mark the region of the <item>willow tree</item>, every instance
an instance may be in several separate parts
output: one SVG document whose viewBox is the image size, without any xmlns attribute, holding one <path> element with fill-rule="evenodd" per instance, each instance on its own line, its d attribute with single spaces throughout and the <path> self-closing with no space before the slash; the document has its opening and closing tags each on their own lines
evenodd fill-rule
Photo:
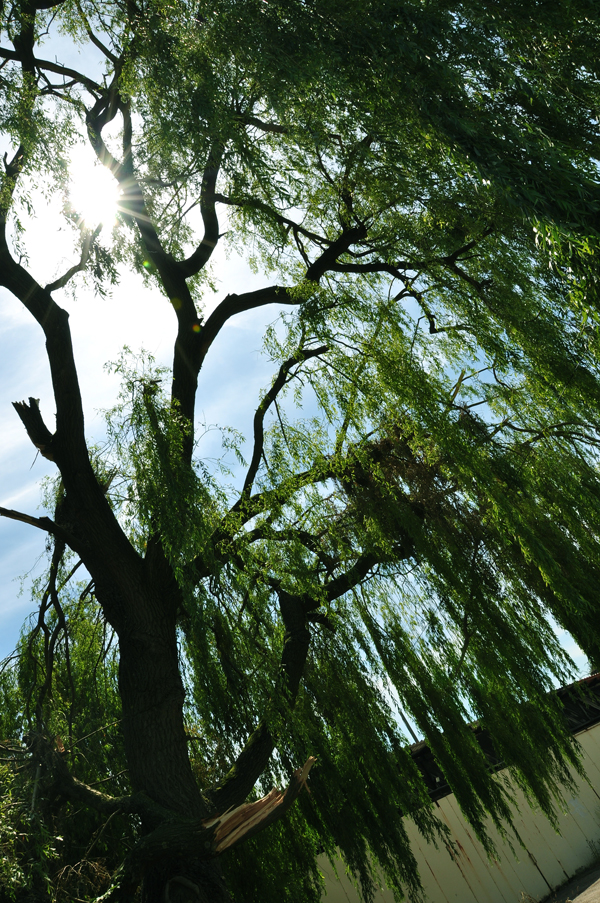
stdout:
<svg viewBox="0 0 600 903">
<path fill-rule="evenodd" d="M 104 900 L 180 900 L 262 899 L 315 900 L 320 892 L 316 855 L 339 849 L 368 899 L 377 868 L 397 892 L 418 895 L 418 880 L 400 814 L 411 816 L 427 837 L 443 836 L 396 710 L 419 726 L 473 827 L 489 849 L 485 824 L 510 822 L 511 789 L 496 780 L 468 722 L 483 724 L 518 785 L 549 814 L 576 753 L 550 688 L 571 673 L 549 617 L 569 630 L 593 662 L 600 661 L 597 430 L 600 396 L 595 278 L 598 231 L 598 9 L 592 2 L 507 4 L 500 19 L 493 3 L 400 2 L 113 0 L 2 3 L 0 123 L 7 143 L 1 193 L 0 284 L 28 310 L 45 337 L 56 407 L 55 429 L 34 398 L 13 405 L 33 445 L 57 468 L 52 507 L 44 517 L 3 509 L 0 513 L 47 531 L 50 556 L 47 581 L 36 588 L 40 616 L 20 642 L 18 663 L 4 675 L 4 731 L 33 782 L 27 817 L 65 838 L 35 886 L 62 886 L 86 866 L 107 878 Z M 104 449 L 89 448 L 63 291 L 118 292 L 123 270 L 139 273 L 140 290 L 158 285 L 178 327 L 170 372 L 142 358 L 118 362 L 124 389 L 108 416 Z M 256 402 L 246 458 L 228 479 L 198 456 L 196 403 L 203 398 L 202 367 L 223 327 L 237 315 L 269 306 L 278 322 L 264 337 L 274 376 Z M 43 286 L 22 257 L 34 188 L 62 193 L 80 262 Z M 78 142 L 87 141 L 121 188 L 118 223 L 92 231 L 68 201 L 69 156 Z M 211 301 L 211 256 L 222 240 L 252 257 L 265 287 Z M 86 72 L 58 62 L 51 43 L 57 33 L 85 49 Z M 85 842 L 98 830 L 96 852 Z"/>
</svg>

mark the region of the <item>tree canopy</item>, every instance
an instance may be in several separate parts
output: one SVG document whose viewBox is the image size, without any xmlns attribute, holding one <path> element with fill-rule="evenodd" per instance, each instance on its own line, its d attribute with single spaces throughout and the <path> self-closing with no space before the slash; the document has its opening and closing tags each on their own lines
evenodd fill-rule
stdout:
<svg viewBox="0 0 600 903">
<path fill-rule="evenodd" d="M 46 516 L 0 508 L 48 534 L 48 574 L 33 587 L 39 610 L 2 675 L 3 790 L 1 882 L 14 899 L 185 900 L 318 900 L 321 890 L 316 857 L 339 850 L 368 901 L 379 872 L 398 895 L 419 896 L 419 882 L 400 814 L 412 817 L 426 837 L 445 840 L 400 717 L 408 717 L 425 738 L 468 819 L 489 850 L 486 820 L 506 828 L 512 813 L 511 787 L 496 779 L 470 724 L 484 726 L 515 782 L 549 817 L 578 754 L 551 688 L 570 679 L 574 668 L 555 637 L 554 621 L 570 632 L 594 666 L 600 662 L 598 421 L 600 394 L 597 270 L 600 201 L 598 104 L 599 12 L 591 0 L 488 3 L 405 0 L 108 0 L 9 1 L 0 5 L 0 127 L 6 147 L 0 192 L 0 285 L 28 310 L 44 334 L 56 407 L 55 429 L 34 397 L 13 405 L 32 443 L 55 467 L 56 479 L 46 486 Z M 93 289 L 99 317 L 107 292 L 119 296 L 123 272 L 137 273 L 140 292 L 160 288 L 178 329 L 169 366 L 128 350 L 112 365 L 123 381 L 99 447 L 86 442 L 84 410 L 64 297 Z M 263 343 L 274 376 L 253 404 L 253 431 L 245 446 L 222 411 L 223 442 L 237 458 L 229 470 L 201 456 L 202 367 L 228 322 L 269 305 L 274 317 Z M 70 160 L 84 141 L 120 187 L 118 219 L 101 227 L 86 220 L 69 194 Z M 59 199 L 78 263 L 42 277 L 26 231 L 41 192 Z M 219 296 L 214 283 L 213 254 L 219 242 L 244 255 L 263 278 L 263 288 Z M 57 39 L 83 49 L 80 65 L 62 62 L 52 49 Z"/>
</svg>

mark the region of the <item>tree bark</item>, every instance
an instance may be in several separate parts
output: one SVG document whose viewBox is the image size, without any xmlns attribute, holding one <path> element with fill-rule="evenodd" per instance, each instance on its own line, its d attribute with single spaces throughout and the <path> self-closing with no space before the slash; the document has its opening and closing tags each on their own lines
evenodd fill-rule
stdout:
<svg viewBox="0 0 600 903">
<path fill-rule="evenodd" d="M 183 715 L 185 692 L 180 671 L 176 629 L 177 591 L 163 581 L 141 587 L 135 598 L 127 600 L 126 609 L 136 616 L 124 618 L 119 627 L 119 687 L 122 704 L 122 727 L 132 792 L 142 791 L 154 801 L 177 816 L 190 819 L 207 817 L 212 811 L 201 794 L 190 764 Z M 188 851 L 178 854 L 166 849 L 164 857 L 155 858 L 143 868 L 141 903 L 187 902 L 226 903 L 229 899 L 219 861 L 190 857 Z M 151 814 L 142 817 L 142 833 L 151 832 L 159 823 Z M 113 598 L 108 601 L 108 609 L 116 604 Z M 101 604 L 103 593 L 101 589 L 99 596 Z"/>
<path fill-rule="evenodd" d="M 184 688 L 178 666 L 178 654 L 174 621 L 170 618 L 148 618 L 119 639 L 120 662 L 119 669 L 119 688 L 122 701 L 123 733 L 131 783 L 133 791 L 143 790 L 162 806 L 187 816 L 206 817 L 210 812 L 203 802 L 190 765 L 183 719 Z"/>
</svg>

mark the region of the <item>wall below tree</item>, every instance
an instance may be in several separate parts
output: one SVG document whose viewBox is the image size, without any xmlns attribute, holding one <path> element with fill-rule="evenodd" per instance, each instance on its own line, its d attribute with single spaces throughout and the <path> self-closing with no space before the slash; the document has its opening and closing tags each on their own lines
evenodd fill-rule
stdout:
<svg viewBox="0 0 600 903">
<path fill-rule="evenodd" d="M 422 838 L 409 819 L 405 822 L 411 839 L 426 897 L 432 903 L 521 903 L 524 894 L 538 902 L 568 879 L 600 857 L 600 723 L 576 734 L 584 754 L 584 767 L 590 783 L 580 782 L 577 795 L 565 798 L 566 811 L 559 816 L 559 834 L 555 831 L 543 814 L 530 808 L 522 793 L 516 791 L 520 812 L 514 822 L 526 849 L 513 838 L 514 853 L 493 828 L 489 830 L 499 852 L 499 859 L 491 862 L 462 815 L 453 794 L 449 794 L 435 803 L 439 815 L 450 828 L 455 847 L 454 859 L 444 847 L 437 849 Z M 339 864 L 337 879 L 329 862 L 324 857 L 320 864 L 326 879 L 326 903 L 358 903 L 359 895 Z M 375 903 L 394 903 L 391 891 L 383 888 L 375 895 Z M 500 779 L 507 773 L 499 772 Z"/>
</svg>

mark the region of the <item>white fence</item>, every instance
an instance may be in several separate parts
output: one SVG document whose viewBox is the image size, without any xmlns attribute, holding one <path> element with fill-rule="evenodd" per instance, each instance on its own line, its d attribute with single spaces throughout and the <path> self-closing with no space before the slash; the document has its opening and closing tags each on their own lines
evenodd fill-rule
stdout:
<svg viewBox="0 0 600 903">
<path fill-rule="evenodd" d="M 560 833 L 556 833 L 543 814 L 531 808 L 518 790 L 519 812 L 514 822 L 526 848 L 514 842 L 515 855 L 494 829 L 489 830 L 500 854 L 497 861 L 490 860 L 462 815 L 452 793 L 436 803 L 439 815 L 450 828 L 456 853 L 454 859 L 444 847 L 437 849 L 422 838 L 408 819 L 406 825 L 413 847 L 426 897 L 432 903 L 520 903 L 525 894 L 537 902 L 600 856 L 600 723 L 576 735 L 584 753 L 583 764 L 591 785 L 580 782 L 577 795 L 566 799 L 566 810 L 559 818 Z M 324 857 L 320 864 L 326 880 L 326 895 L 322 903 L 358 903 L 359 895 L 339 863 L 337 879 L 328 861 Z M 376 903 L 393 903 L 392 892 L 382 887 L 375 897 Z"/>
</svg>

